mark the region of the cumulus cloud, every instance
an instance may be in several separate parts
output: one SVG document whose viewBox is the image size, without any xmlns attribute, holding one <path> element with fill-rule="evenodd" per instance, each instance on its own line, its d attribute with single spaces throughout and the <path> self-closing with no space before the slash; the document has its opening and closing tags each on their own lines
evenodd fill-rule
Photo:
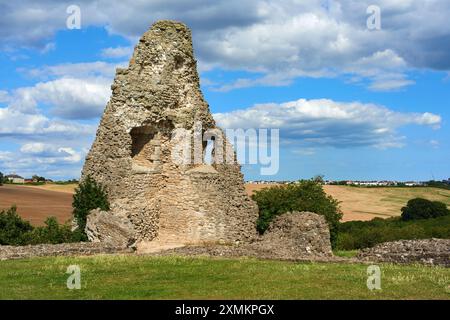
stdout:
<svg viewBox="0 0 450 320">
<path fill-rule="evenodd" d="M 69 177 L 78 177 L 81 169 L 82 160 L 85 156 L 95 134 L 96 126 L 78 123 L 78 122 L 50 119 L 40 113 L 28 114 L 7 108 L 0 108 L 0 139 L 6 139 L 10 150 L 0 152 L 0 166 L 4 172 L 15 172 L 27 176 L 37 173 L 47 176 L 64 178 Z M 14 150 L 16 144 L 20 144 L 19 150 Z"/>
<path fill-rule="evenodd" d="M 21 146 L 19 150 L 15 152 L 0 152 L 0 165 L 5 172 L 15 172 L 27 177 L 37 173 L 49 177 L 58 177 L 62 178 L 71 177 L 79 177 L 81 166 L 81 161 L 85 156 L 84 149 L 76 150 L 71 147 L 55 146 L 57 145 L 38 142 L 33 143 L 27 143 Z"/>
<path fill-rule="evenodd" d="M 393 111 L 383 106 L 372 104 L 366 104 L 358 102 L 338 102 L 326 99 L 309 100 L 301 99 L 300 100 L 278 104 L 273 103 L 267 104 L 259 104 L 246 109 L 237 110 L 226 113 L 218 113 L 214 116 L 221 128 L 280 128 L 281 143 L 301 143 L 309 148 L 320 146 L 348 147 L 371 146 L 382 148 L 402 147 L 405 143 L 405 137 L 398 134 L 397 129 L 404 126 L 411 125 L 429 126 L 435 129 L 439 128 L 441 121 L 441 116 L 430 113 L 403 113 Z"/>
<path fill-rule="evenodd" d="M 62 78 L 45 82 L 40 82 L 31 87 L 23 87 L 15 90 L 9 102 L 9 108 L 16 111 L 27 114 L 33 114 L 37 113 L 37 108 L 39 104 L 45 104 L 50 106 L 51 113 L 56 116 L 67 119 L 89 119 L 97 117 L 101 114 L 110 96 L 110 86 L 111 80 L 103 77 L 81 79 L 75 78 Z"/>
<path fill-rule="evenodd" d="M 25 69 L 18 69 L 19 72 L 32 79 L 42 80 L 31 87 L 21 87 L 16 89 L 9 93 L 0 91 L 0 100 L 5 100 L 11 109 L 30 114 L 37 112 L 37 108 L 40 104 L 44 104 L 50 107 L 51 113 L 56 116 L 67 119 L 88 119 L 95 118 L 100 116 L 110 96 L 110 87 L 117 68 L 127 66 L 128 62 L 110 63 L 99 61 L 94 62 L 80 63 L 67 63 L 55 65 L 48 65 L 37 68 Z"/>
<path fill-rule="evenodd" d="M 0 90 L 0 103 L 8 102 L 9 100 L 9 96 L 8 92 L 4 90 Z"/>
<path fill-rule="evenodd" d="M 46 80 L 65 77 L 69 78 L 103 77 L 112 79 L 114 76 L 117 68 L 128 66 L 128 62 L 112 63 L 101 61 L 94 61 L 96 62 L 74 63 L 67 63 L 48 66 L 48 65 L 37 68 L 26 69 L 22 68 L 18 69 L 19 72 L 31 78 L 36 78 Z"/>
<path fill-rule="evenodd" d="M 133 52 L 134 48 L 132 47 L 126 47 L 120 46 L 118 47 L 111 47 L 103 49 L 101 55 L 105 58 L 122 58 L 127 57 L 125 58 L 130 58 Z"/>
<path fill-rule="evenodd" d="M 80 139 L 83 137 L 89 136 L 95 133 L 95 126 L 72 122 L 50 119 L 43 115 L 38 113 L 34 114 L 28 114 L 6 107 L 8 108 L 0 108 L 0 123 L 3 123 L 0 127 L 0 137 L 9 137 L 17 139 L 32 139 L 45 137 L 49 138 L 53 137 L 69 139 Z"/>
<path fill-rule="evenodd" d="M 260 79 L 240 79 L 235 82 L 218 85 L 215 89 L 224 91 L 254 85 L 286 85 L 298 77 L 351 75 L 354 81 L 369 80 L 369 88 L 373 90 L 395 90 L 414 84 L 407 76 L 407 70 L 416 69 L 450 70 L 450 29 L 442 27 L 447 25 L 450 12 L 450 3 L 438 0 L 376 1 L 381 10 L 382 28 L 376 31 L 368 30 L 366 24 L 368 6 L 374 4 L 372 0 L 326 1 L 321 0 L 309 1 L 287 0 L 280 1 L 252 0 L 245 1 L 231 0 L 206 1 L 202 0 L 178 1 L 150 1 L 146 2 L 122 1 L 113 3 L 101 0 L 95 2 L 79 0 L 78 4 L 81 8 L 82 28 L 92 25 L 106 27 L 110 33 L 122 35 L 134 42 L 157 19 L 174 19 L 186 22 L 193 30 L 195 48 L 203 69 L 208 70 L 215 67 L 261 73 Z M 45 46 L 51 39 L 56 30 L 65 29 L 66 9 L 71 1 L 60 1 L 40 0 L 1 5 L 0 40 L 11 46 Z M 106 48 L 102 54 L 111 57 L 125 56 L 128 47 Z"/>
<path fill-rule="evenodd" d="M 0 92 L 0 100 L 7 105 L 0 108 L 0 138 L 8 139 L 9 149 L 14 148 L 11 143 L 22 144 L 19 150 L 2 154 L 0 164 L 3 170 L 16 172 L 29 175 L 37 172 L 55 177 L 78 177 L 83 159 L 90 145 L 95 134 L 96 124 L 89 124 L 76 120 L 96 119 L 100 116 L 110 96 L 110 86 L 116 67 L 121 64 L 111 64 L 98 61 L 96 62 L 54 65 L 34 69 L 20 70 L 26 76 L 43 80 L 32 86 L 18 88 L 13 90 Z"/>
<path fill-rule="evenodd" d="M 53 163 L 57 161 L 61 161 L 71 163 L 78 163 L 81 159 L 80 153 L 69 147 L 56 147 L 55 145 L 42 143 L 43 142 L 36 142 L 34 143 L 27 143 L 21 146 L 20 151 L 24 154 L 36 156 L 40 158 L 44 158 L 46 163 Z"/>
</svg>

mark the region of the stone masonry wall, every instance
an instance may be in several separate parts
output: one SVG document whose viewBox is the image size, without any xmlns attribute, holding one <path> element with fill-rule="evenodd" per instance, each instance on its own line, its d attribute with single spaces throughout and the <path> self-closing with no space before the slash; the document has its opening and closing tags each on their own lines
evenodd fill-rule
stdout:
<svg viewBox="0 0 450 320">
<path fill-rule="evenodd" d="M 83 243 L 50 244 L 31 245 L 25 246 L 0 246 L 0 260 L 25 259 L 36 257 L 61 256 L 81 256 L 101 254 L 132 253 L 134 251 L 127 248 L 109 245 L 102 243 L 89 243 L 85 242 Z"/>
<path fill-rule="evenodd" d="M 132 232 L 138 242 L 156 241 L 179 243 L 194 243 L 206 241 L 224 241 L 229 242 L 252 239 L 256 233 L 257 206 L 245 193 L 242 175 L 238 164 L 178 164 L 173 161 L 172 151 L 177 143 L 173 137 L 173 130 L 181 128 L 193 133 L 195 124 L 200 123 L 203 130 L 215 128 L 215 123 L 201 92 L 192 45 L 190 30 L 183 24 L 170 21 L 161 21 L 154 24 L 150 30 L 143 35 L 136 47 L 128 68 L 118 69 L 112 87 L 112 96 L 104 111 L 95 141 L 86 159 L 82 174 L 82 179 L 89 175 L 108 189 L 111 210 L 107 213 L 124 222 L 120 225 L 132 225 Z M 93 232 L 93 227 L 90 233 L 91 240 L 99 240 L 102 236 Z M 224 152 L 217 147 L 216 154 Z M 230 147 L 226 141 L 223 148 Z"/>
<path fill-rule="evenodd" d="M 372 248 L 363 249 L 358 255 L 358 259 L 362 261 L 387 262 L 390 263 L 419 263 L 429 265 L 438 265 L 448 267 L 450 267 L 450 239 L 436 239 L 409 240 L 402 240 L 378 244 Z"/>
</svg>

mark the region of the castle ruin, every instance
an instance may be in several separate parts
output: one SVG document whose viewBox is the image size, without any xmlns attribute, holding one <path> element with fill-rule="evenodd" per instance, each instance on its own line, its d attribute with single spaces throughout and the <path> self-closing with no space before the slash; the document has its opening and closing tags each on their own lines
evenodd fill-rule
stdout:
<svg viewBox="0 0 450 320">
<path fill-rule="evenodd" d="M 217 128 L 208 106 L 201 93 L 192 44 L 191 32 L 184 24 L 170 21 L 156 22 L 142 37 L 136 47 L 127 69 L 118 69 L 112 87 L 112 95 L 103 115 L 92 147 L 87 157 L 82 173 L 82 179 L 90 176 L 107 189 L 111 208 L 109 212 L 93 211 L 88 217 L 86 231 L 91 241 L 102 242 L 154 242 L 166 244 L 195 244 L 209 242 L 219 242 L 232 243 L 249 240 L 256 236 L 257 207 L 245 192 L 242 173 L 233 150 L 231 162 L 215 161 L 220 156 L 229 152 L 231 145 L 226 139 L 220 140 L 221 130 Z M 177 149 L 180 139 L 174 133 L 181 129 L 193 150 L 188 156 L 191 161 L 183 162 L 176 161 L 173 150 Z M 205 135 L 199 144 L 195 142 L 199 125 L 203 132 L 218 132 L 217 137 Z M 213 146 L 211 163 L 203 161 L 209 139 Z M 199 162 L 196 156 L 199 152 L 202 156 Z"/>
</svg>

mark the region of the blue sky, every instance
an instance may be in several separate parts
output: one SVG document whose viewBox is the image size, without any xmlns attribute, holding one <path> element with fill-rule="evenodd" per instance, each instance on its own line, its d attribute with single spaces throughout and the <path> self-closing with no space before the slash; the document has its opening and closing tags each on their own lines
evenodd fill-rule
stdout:
<svg viewBox="0 0 450 320">
<path fill-rule="evenodd" d="M 192 29 L 203 92 L 219 125 L 225 128 L 280 128 L 280 170 L 275 176 L 261 177 L 258 166 L 242 166 L 246 179 L 292 180 L 322 174 L 329 179 L 381 179 L 412 180 L 445 179 L 450 177 L 450 28 L 447 20 L 450 13 L 450 5 L 443 1 L 331 1 L 261 0 L 237 1 L 155 1 L 144 2 L 66 1 L 22 1 L 15 3 L 0 0 L 0 66 L 0 172 L 14 172 L 28 177 L 35 173 L 56 179 L 78 178 L 84 159 L 94 138 L 99 119 L 108 100 L 116 66 L 126 66 L 139 37 L 158 19 L 174 19 L 185 22 Z M 67 7 L 72 4 L 80 6 L 81 30 L 66 28 Z M 377 5 L 380 9 L 381 29 L 369 30 L 366 23 L 368 5 Z"/>
</svg>

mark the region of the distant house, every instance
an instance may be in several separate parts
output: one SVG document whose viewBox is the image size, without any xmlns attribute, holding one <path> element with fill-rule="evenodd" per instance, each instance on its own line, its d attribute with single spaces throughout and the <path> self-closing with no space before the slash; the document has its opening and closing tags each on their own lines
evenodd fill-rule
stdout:
<svg viewBox="0 0 450 320">
<path fill-rule="evenodd" d="M 9 180 L 12 183 L 20 183 L 18 184 L 22 183 L 22 185 L 25 181 L 26 180 L 22 177 L 16 174 L 9 174 L 11 175 L 6 175 L 5 178 Z"/>
</svg>

